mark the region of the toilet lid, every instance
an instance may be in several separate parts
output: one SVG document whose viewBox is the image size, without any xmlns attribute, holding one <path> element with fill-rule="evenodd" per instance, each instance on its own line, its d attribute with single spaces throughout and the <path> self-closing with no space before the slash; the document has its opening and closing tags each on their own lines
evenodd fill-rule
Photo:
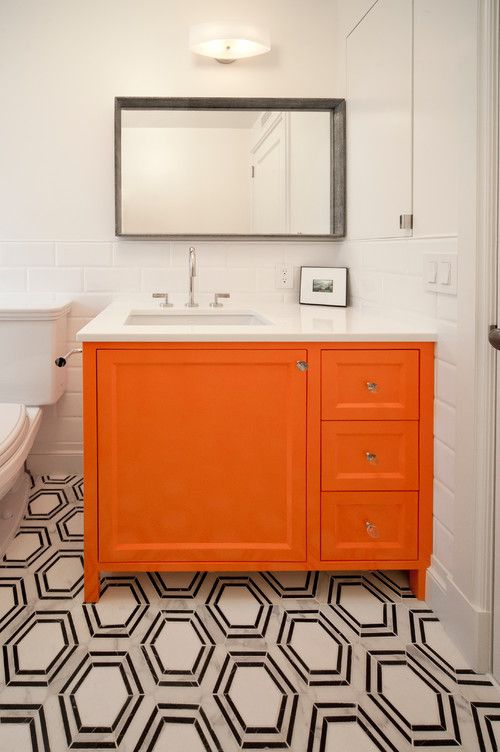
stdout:
<svg viewBox="0 0 500 752">
<path fill-rule="evenodd" d="M 24 404 L 12 404 L 0 403 L 0 467 L 8 461 L 22 444 L 28 430 L 29 421 Z"/>
</svg>

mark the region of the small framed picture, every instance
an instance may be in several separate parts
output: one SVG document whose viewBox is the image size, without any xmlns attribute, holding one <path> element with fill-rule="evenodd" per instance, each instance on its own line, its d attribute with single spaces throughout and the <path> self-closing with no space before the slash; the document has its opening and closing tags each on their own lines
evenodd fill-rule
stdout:
<svg viewBox="0 0 500 752">
<path fill-rule="evenodd" d="M 343 267 L 301 267 L 300 303 L 303 304 L 339 306 L 345 307 L 347 304 L 347 268 Z"/>
</svg>

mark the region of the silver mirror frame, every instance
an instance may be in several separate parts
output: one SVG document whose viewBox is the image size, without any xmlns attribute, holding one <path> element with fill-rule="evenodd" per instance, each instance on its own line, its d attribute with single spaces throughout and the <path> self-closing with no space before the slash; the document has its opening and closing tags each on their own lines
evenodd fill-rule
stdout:
<svg viewBox="0 0 500 752">
<path fill-rule="evenodd" d="M 299 99 L 283 98 L 161 98 L 139 97 L 116 97 L 115 102 L 115 233 L 117 237 L 142 240 L 149 239 L 235 240 L 247 240 L 328 241 L 343 238 L 346 232 L 346 109 L 345 99 L 306 98 Z M 122 232 L 121 199 L 121 139 L 122 111 L 134 109 L 209 110 L 278 110 L 329 111 L 331 120 L 331 178 L 330 235 L 295 235 L 285 234 L 263 235 L 255 234 L 251 235 L 213 234 L 208 235 L 192 234 L 129 234 Z"/>
</svg>

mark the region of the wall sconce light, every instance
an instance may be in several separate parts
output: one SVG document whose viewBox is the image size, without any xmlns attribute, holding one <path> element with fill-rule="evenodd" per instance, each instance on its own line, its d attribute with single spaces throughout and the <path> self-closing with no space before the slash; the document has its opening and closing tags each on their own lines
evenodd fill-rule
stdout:
<svg viewBox="0 0 500 752">
<path fill-rule="evenodd" d="M 231 63 L 240 58 L 251 57 L 269 52 L 271 48 L 269 31 L 263 27 L 242 23 L 210 23 L 196 24 L 190 28 L 189 39 L 189 48 L 193 53 L 213 58 L 218 62 L 226 64 Z"/>
</svg>

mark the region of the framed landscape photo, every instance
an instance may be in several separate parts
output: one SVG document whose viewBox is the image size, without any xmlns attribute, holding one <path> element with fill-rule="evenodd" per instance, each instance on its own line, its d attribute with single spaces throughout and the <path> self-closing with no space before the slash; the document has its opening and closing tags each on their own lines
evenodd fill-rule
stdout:
<svg viewBox="0 0 500 752">
<path fill-rule="evenodd" d="M 301 267 L 300 304 L 338 306 L 345 307 L 347 304 L 347 268 L 343 267 Z"/>
</svg>

